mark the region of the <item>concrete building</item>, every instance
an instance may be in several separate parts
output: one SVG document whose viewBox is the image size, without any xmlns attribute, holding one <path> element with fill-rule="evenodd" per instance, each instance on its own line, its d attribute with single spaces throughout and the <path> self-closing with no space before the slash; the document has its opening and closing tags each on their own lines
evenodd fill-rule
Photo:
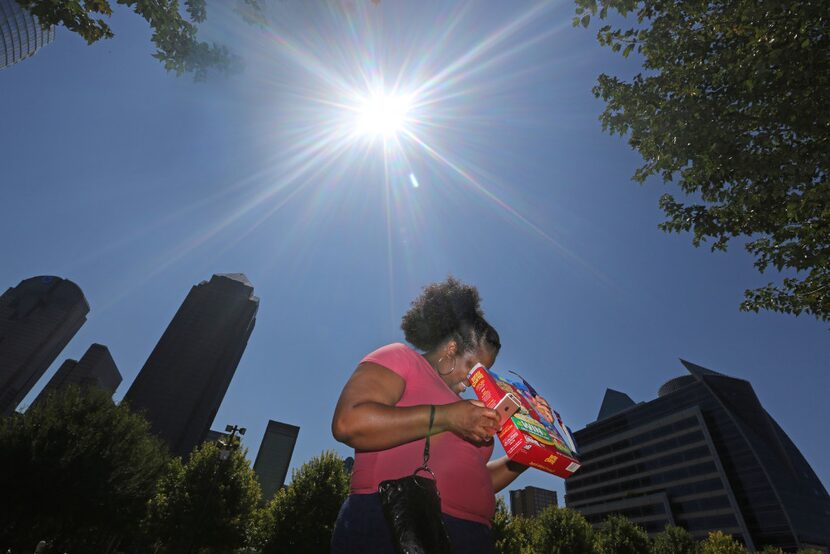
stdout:
<svg viewBox="0 0 830 554">
<path fill-rule="evenodd" d="M 275 421 L 269 420 L 268 424 L 259 449 L 253 468 L 258 477 L 262 491 L 262 497 L 264 501 L 270 500 L 277 491 L 284 485 L 296 441 L 299 431 L 299 427 Z"/>
<path fill-rule="evenodd" d="M 149 357 L 125 396 L 125 400 L 133 410 L 143 413 L 150 423 L 152 430 L 166 442 L 174 455 L 187 456 L 195 446 L 203 441 L 216 414 L 238 365 L 254 326 L 259 299 L 253 295 L 253 287 L 243 274 L 220 274 L 193 287 Z"/>
<path fill-rule="evenodd" d="M 92 344 L 79 361 L 66 359 L 38 396 L 34 403 L 40 402 L 51 394 L 71 385 L 83 388 L 88 387 L 94 387 L 105 390 L 112 395 L 122 381 L 122 377 L 107 347 L 99 344 Z"/>
<path fill-rule="evenodd" d="M 52 276 L 40 276 L 27 279 L 0 295 L 0 416 L 10 415 L 34 386 L 86 320 L 89 306 L 80 288 L 72 281 Z"/>
<path fill-rule="evenodd" d="M 32 56 L 41 48 L 54 40 L 55 34 L 54 26 L 44 30 L 36 17 L 20 6 L 16 0 L 0 0 L 0 69 L 10 66 L 22 60 Z"/>
<path fill-rule="evenodd" d="M 557 492 L 532 486 L 528 486 L 523 489 L 513 490 L 509 490 L 510 506 L 511 512 L 514 516 L 535 517 L 545 509 L 550 506 L 558 507 Z"/>
<path fill-rule="evenodd" d="M 684 527 L 700 540 L 711 530 L 721 530 L 742 540 L 752 552 L 769 544 L 786 550 L 809 547 L 830 548 L 830 495 L 794 444 L 761 405 L 749 382 L 730 377 L 681 360 L 690 374 L 670 380 L 660 388 L 657 399 L 645 403 L 621 402 L 621 393 L 609 390 L 597 421 L 574 433 L 584 466 L 566 481 L 566 506 L 580 511 L 593 525 L 599 525 L 609 514 L 622 514 L 652 533 L 660 532 L 667 523 Z"/>
</svg>

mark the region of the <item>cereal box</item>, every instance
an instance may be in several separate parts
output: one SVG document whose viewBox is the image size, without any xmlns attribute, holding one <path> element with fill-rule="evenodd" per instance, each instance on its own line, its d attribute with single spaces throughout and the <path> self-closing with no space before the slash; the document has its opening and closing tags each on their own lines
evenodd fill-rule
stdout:
<svg viewBox="0 0 830 554">
<path fill-rule="evenodd" d="M 521 409 L 505 423 L 499 432 L 498 437 L 509 458 L 518 462 L 564 478 L 574 473 L 580 466 L 576 448 L 570 432 L 557 412 L 553 410 L 545 399 L 519 375 L 514 373 L 519 380 L 509 380 L 490 371 L 478 363 L 470 372 L 468 376 L 471 386 L 479 400 L 489 408 L 494 408 L 504 395 L 510 392 L 521 402 Z"/>
</svg>

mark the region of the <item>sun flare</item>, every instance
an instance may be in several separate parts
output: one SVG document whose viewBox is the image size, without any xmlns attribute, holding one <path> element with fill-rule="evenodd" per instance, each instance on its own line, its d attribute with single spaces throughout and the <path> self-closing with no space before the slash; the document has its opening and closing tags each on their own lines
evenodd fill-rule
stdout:
<svg viewBox="0 0 830 554">
<path fill-rule="evenodd" d="M 359 136 L 392 138 L 404 131 L 408 121 L 408 117 L 412 104 L 411 98 L 404 94 L 392 94 L 380 91 L 369 94 L 360 100 L 355 111 L 355 133 Z"/>
</svg>

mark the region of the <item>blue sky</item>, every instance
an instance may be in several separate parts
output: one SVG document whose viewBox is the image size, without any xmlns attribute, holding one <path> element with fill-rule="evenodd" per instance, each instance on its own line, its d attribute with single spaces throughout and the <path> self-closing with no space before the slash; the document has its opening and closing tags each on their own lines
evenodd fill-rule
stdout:
<svg viewBox="0 0 830 554">
<path fill-rule="evenodd" d="M 0 73 L 0 248 L 0 286 L 5 288 L 33 275 L 52 274 L 72 279 L 83 289 L 91 307 L 90 318 L 38 384 L 29 401 L 67 357 L 79 358 L 92 341 L 107 344 L 125 379 L 115 396 L 122 397 L 191 286 L 220 272 L 245 272 L 261 300 L 257 325 L 213 427 L 234 423 L 249 428 L 245 441 L 253 458 L 269 418 L 301 426 L 292 467 L 327 449 L 351 453 L 330 436 L 329 422 L 339 391 L 363 355 L 384 343 L 401 340 L 400 317 L 422 286 L 452 274 L 479 287 L 486 315 L 502 335 L 503 348 L 494 370 L 517 370 L 544 393 L 575 430 L 595 419 L 606 386 L 623 391 L 639 402 L 653 399 L 661 383 L 684 372 L 678 358 L 751 381 L 762 403 L 794 441 L 826 485 L 830 480 L 830 449 L 822 423 L 830 418 L 827 325 L 805 317 L 738 312 L 743 289 L 767 283 L 737 244 L 726 254 L 691 247 L 689 236 L 662 234 L 657 198 L 671 188 L 654 181 L 640 187 L 629 180 L 640 159 L 621 138 L 603 135 L 597 117 L 603 105 L 589 92 L 599 72 L 631 74 L 637 60 L 622 62 L 596 44 L 593 30 L 571 28 L 572 3 L 475 2 L 449 7 L 443 2 L 369 4 L 355 1 L 326 9 L 322 3 L 278 2 L 271 31 L 249 26 L 220 6 L 212 6 L 205 35 L 225 42 L 246 60 L 243 73 L 198 83 L 166 73 L 153 58 L 146 23 L 121 11 L 111 21 L 117 38 L 91 46 L 59 28 L 56 40 L 33 58 Z M 428 103 L 417 110 L 416 134 L 436 155 L 406 136 L 385 153 L 380 141 L 340 140 L 320 149 L 332 126 L 332 105 L 344 101 L 337 79 L 360 89 L 362 76 L 381 74 L 410 88 L 430 82 Z M 515 483 L 563 490 L 562 480 L 531 469 Z"/>
</svg>

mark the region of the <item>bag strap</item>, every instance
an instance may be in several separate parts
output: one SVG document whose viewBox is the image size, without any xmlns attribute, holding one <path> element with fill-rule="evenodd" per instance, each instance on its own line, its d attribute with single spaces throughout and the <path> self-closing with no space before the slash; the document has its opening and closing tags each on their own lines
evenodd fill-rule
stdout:
<svg viewBox="0 0 830 554">
<path fill-rule="evenodd" d="M 434 421 L 434 418 L 436 409 L 434 405 L 430 405 L 429 425 L 425 440 L 425 444 L 423 454 L 423 465 L 417 468 L 413 473 L 414 475 L 421 471 L 425 471 L 431 474 L 434 480 L 436 476 L 428 466 L 428 462 L 430 457 L 430 437 Z"/>
</svg>

